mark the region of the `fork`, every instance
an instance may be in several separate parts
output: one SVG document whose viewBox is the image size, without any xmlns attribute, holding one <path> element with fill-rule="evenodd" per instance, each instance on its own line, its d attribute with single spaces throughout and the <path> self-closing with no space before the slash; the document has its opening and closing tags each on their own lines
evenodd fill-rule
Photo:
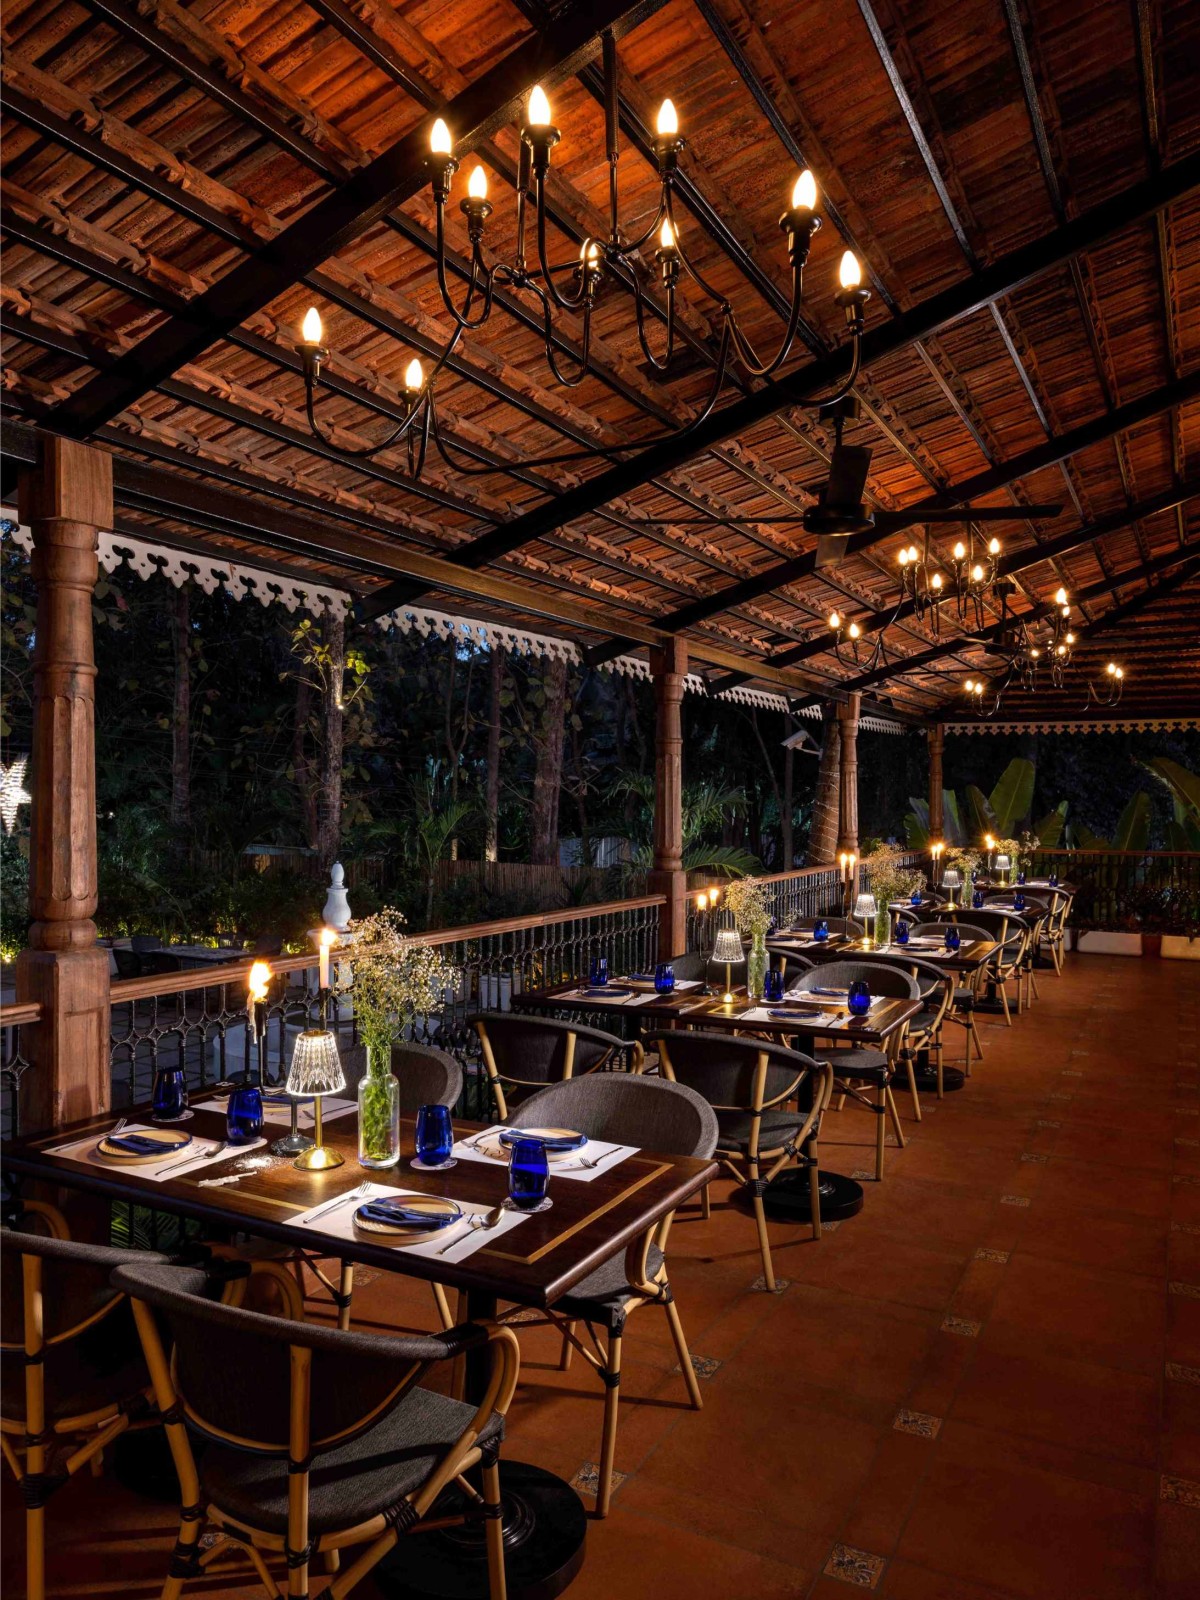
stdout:
<svg viewBox="0 0 1200 1600">
<path fill-rule="evenodd" d="M 324 1205 L 310 1215 L 305 1221 L 306 1226 L 311 1224 L 328 1213 L 354 1200 L 364 1199 L 368 1196 L 371 1186 L 371 1180 L 365 1180 L 354 1189 L 337 1197 Z"/>
<path fill-rule="evenodd" d="M 127 1126 L 129 1121 L 128 1117 L 121 1117 L 109 1131 L 108 1138 L 121 1134 Z"/>
<path fill-rule="evenodd" d="M 504 1209 L 502 1203 L 486 1214 L 473 1214 L 467 1219 L 468 1229 L 467 1233 L 449 1241 L 435 1253 L 439 1257 L 445 1255 L 476 1231 L 489 1231 L 497 1226 L 503 1217 Z"/>
</svg>

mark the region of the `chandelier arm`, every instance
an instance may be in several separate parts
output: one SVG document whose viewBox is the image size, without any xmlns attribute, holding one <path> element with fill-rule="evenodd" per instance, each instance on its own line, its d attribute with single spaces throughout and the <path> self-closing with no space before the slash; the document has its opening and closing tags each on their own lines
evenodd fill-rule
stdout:
<svg viewBox="0 0 1200 1600">
<path fill-rule="evenodd" d="M 439 197 L 436 202 L 436 258 L 438 283 L 442 301 L 447 311 L 461 330 L 474 330 L 483 325 L 490 316 L 492 308 L 495 268 L 487 269 L 483 262 L 481 244 L 478 240 L 472 241 L 470 275 L 462 312 L 456 308 L 450 293 L 446 270 L 444 227 L 445 201 Z M 477 291 L 483 294 L 483 307 L 477 316 L 471 318 L 471 307 Z"/>
<path fill-rule="evenodd" d="M 644 298 L 640 279 L 634 274 L 634 294 L 637 330 L 640 344 L 647 361 L 656 371 L 664 373 L 669 369 L 674 354 L 675 322 L 675 287 L 673 283 L 668 285 L 666 317 L 667 336 L 665 356 L 661 361 L 653 354 L 646 335 L 644 311 Z"/>
<path fill-rule="evenodd" d="M 590 297 L 588 259 L 592 246 L 602 249 L 602 244 L 589 235 L 585 237 L 581 250 L 582 272 L 578 270 L 579 286 L 576 296 L 564 295 L 554 283 L 554 270 L 567 270 L 566 268 L 552 269 L 548 260 L 546 229 L 545 181 L 543 173 L 535 172 L 535 198 L 537 214 L 536 232 L 538 256 L 546 289 L 556 309 L 569 312 L 580 311 Z"/>
<path fill-rule="evenodd" d="M 583 331 L 581 352 L 576 361 L 577 372 L 574 377 L 564 376 L 554 352 L 552 315 L 549 297 L 538 286 L 532 285 L 542 302 L 544 321 L 544 349 L 547 362 L 554 377 L 559 384 L 569 388 L 578 387 L 587 375 L 589 366 L 591 327 L 592 299 L 589 295 L 583 302 Z"/>
<path fill-rule="evenodd" d="M 762 378 L 770 377 L 787 359 L 793 348 L 801 317 L 803 294 L 803 270 L 801 265 L 793 261 L 791 306 L 787 325 L 776 353 L 772 359 L 765 362 L 760 359 L 749 339 L 742 331 L 735 317 L 731 314 L 733 338 L 738 355 L 743 365 L 753 377 Z"/>
<path fill-rule="evenodd" d="M 311 432 L 318 440 L 345 457 L 355 459 L 369 459 L 392 446 L 411 429 L 419 408 L 415 408 L 408 416 L 400 421 L 393 430 L 380 441 L 371 445 L 355 449 L 346 448 L 336 445 L 332 436 L 324 431 L 316 419 L 314 405 L 315 383 L 306 374 L 306 414 Z"/>
<path fill-rule="evenodd" d="M 424 401 L 418 408 L 424 418 L 420 429 L 410 431 L 407 440 L 409 474 L 415 481 L 420 478 L 425 462 L 432 419 L 434 412 L 431 389 L 426 394 Z"/>
</svg>

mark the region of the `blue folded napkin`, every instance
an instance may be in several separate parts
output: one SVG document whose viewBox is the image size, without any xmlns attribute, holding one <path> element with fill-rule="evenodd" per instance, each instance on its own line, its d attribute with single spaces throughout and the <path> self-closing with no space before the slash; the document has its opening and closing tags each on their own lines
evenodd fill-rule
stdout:
<svg viewBox="0 0 1200 1600">
<path fill-rule="evenodd" d="M 155 1154 L 168 1155 L 179 1149 L 184 1148 L 183 1144 L 167 1144 L 160 1140 L 136 1133 L 106 1136 L 105 1142 L 109 1147 L 133 1154 Z M 190 1142 L 190 1136 L 186 1142 Z"/>
<path fill-rule="evenodd" d="M 830 996 L 846 996 L 847 990 L 843 988 L 821 987 L 813 986 L 804 992 L 811 994 Z"/>
<path fill-rule="evenodd" d="M 635 973 L 629 974 L 629 981 L 634 982 L 649 983 L 655 981 L 653 974 Z"/>
<path fill-rule="evenodd" d="M 562 1152 L 579 1150 L 588 1142 L 586 1134 L 576 1134 L 548 1137 L 537 1133 L 516 1129 L 507 1129 L 500 1133 L 500 1142 L 510 1146 L 521 1140 L 530 1139 L 543 1143 L 548 1151 Z"/>
<path fill-rule="evenodd" d="M 357 1217 L 383 1225 L 412 1227 L 435 1232 L 460 1220 L 461 1212 L 438 1214 L 410 1208 L 402 1200 L 383 1198 L 365 1202 L 355 1213 Z"/>
</svg>

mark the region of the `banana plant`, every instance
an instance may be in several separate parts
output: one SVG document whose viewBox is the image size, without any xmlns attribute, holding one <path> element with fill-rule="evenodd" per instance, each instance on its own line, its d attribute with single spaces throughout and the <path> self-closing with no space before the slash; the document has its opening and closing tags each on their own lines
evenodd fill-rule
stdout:
<svg viewBox="0 0 1200 1600">
<path fill-rule="evenodd" d="M 1103 852 L 1143 852 L 1148 848 L 1150 831 L 1151 813 L 1150 795 L 1144 791 L 1139 791 L 1130 800 L 1122 812 L 1111 840 L 1095 834 L 1081 824 L 1072 827 L 1072 838 L 1077 847 L 1085 850 Z"/>
<path fill-rule="evenodd" d="M 928 844 L 930 837 L 929 806 L 928 801 L 919 797 L 910 796 L 909 801 L 912 811 L 905 815 L 907 843 L 912 848 L 923 848 Z M 950 790 L 943 790 L 943 821 L 942 840 L 950 846 L 963 846 L 967 842 L 961 819 L 956 795 Z"/>
<path fill-rule="evenodd" d="M 1168 826 L 1169 841 L 1173 849 L 1184 851 L 1200 851 L 1200 777 L 1169 758 L 1155 757 L 1144 763 L 1147 770 L 1172 793 L 1174 815 Z"/>
</svg>

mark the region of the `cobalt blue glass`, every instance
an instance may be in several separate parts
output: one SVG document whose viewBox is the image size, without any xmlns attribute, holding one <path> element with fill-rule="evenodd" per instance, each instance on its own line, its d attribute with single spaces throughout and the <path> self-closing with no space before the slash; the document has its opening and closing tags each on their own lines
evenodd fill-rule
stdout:
<svg viewBox="0 0 1200 1600">
<path fill-rule="evenodd" d="M 672 992 L 675 986 L 675 977 L 673 969 L 670 963 L 658 963 L 655 969 L 654 985 L 657 993 L 668 994 Z"/>
<path fill-rule="evenodd" d="M 907 945 L 910 937 L 910 929 L 907 921 L 902 918 L 897 921 L 895 937 L 895 942 L 900 945 Z"/>
<path fill-rule="evenodd" d="M 1017 883 L 1022 886 L 1026 884 L 1027 879 L 1025 871 L 1018 871 Z"/>
<path fill-rule="evenodd" d="M 972 896 L 972 905 L 974 909 L 981 909 L 984 905 L 984 893 L 980 890 L 976 889 Z"/>
<path fill-rule="evenodd" d="M 418 1110 L 416 1126 L 416 1154 L 425 1166 L 439 1166 L 449 1162 L 453 1143 L 453 1134 L 450 1108 L 440 1104 L 428 1104 Z"/>
<path fill-rule="evenodd" d="M 160 1067 L 155 1074 L 152 1097 L 153 1117 L 154 1122 L 170 1122 L 180 1120 L 188 1108 L 188 1099 L 183 1069 L 179 1067 Z"/>
<path fill-rule="evenodd" d="M 848 1009 L 852 1016 L 866 1016 L 870 1009 L 871 999 L 869 986 L 866 980 L 859 979 L 854 981 L 848 986 L 847 1003 Z"/>
<path fill-rule="evenodd" d="M 1059 878 L 1057 874 L 1053 872 L 1049 875 L 1048 882 L 1049 886 L 1056 889 L 1059 885 Z"/>
<path fill-rule="evenodd" d="M 945 946 L 948 951 L 957 951 L 961 945 L 961 937 L 956 927 L 952 926 L 948 926 L 945 933 Z"/>
<path fill-rule="evenodd" d="M 608 958 L 601 956 L 597 956 L 592 959 L 590 970 L 590 983 L 592 987 L 602 987 L 607 985 L 609 977 L 609 967 Z"/>
<path fill-rule="evenodd" d="M 764 997 L 768 1002 L 777 1003 L 782 1001 L 784 993 L 784 974 L 782 968 L 774 968 L 767 969 L 764 980 Z"/>
<path fill-rule="evenodd" d="M 822 918 L 816 921 L 813 928 L 813 938 L 818 941 L 824 941 L 828 939 L 829 933 L 828 924 L 826 920 Z"/>
<path fill-rule="evenodd" d="M 919 907 L 921 903 L 921 891 L 918 889 L 913 891 L 910 897 L 910 904 L 915 907 Z"/>
<path fill-rule="evenodd" d="M 1013 905 L 1015 912 L 1023 912 L 1026 908 L 1026 898 L 1023 894 L 1018 892 L 1014 896 Z"/>
<path fill-rule="evenodd" d="M 509 1196 L 514 1208 L 525 1211 L 537 1210 L 545 1199 L 548 1185 L 549 1169 L 546 1147 L 541 1139 L 521 1139 L 512 1145 L 509 1167 Z"/>
<path fill-rule="evenodd" d="M 262 1090 L 256 1085 L 244 1083 L 236 1085 L 230 1094 L 227 1107 L 227 1139 L 231 1145 L 243 1145 L 253 1142 L 261 1133 L 263 1122 L 263 1109 Z"/>
</svg>

